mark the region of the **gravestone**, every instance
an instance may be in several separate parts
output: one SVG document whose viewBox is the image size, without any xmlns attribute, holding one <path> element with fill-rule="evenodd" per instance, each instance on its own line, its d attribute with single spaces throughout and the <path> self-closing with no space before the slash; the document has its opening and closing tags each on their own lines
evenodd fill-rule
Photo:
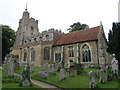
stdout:
<svg viewBox="0 0 120 90">
<path fill-rule="evenodd" d="M 69 71 L 69 75 L 70 77 L 74 77 L 75 75 L 75 66 L 70 66 Z"/>
<path fill-rule="evenodd" d="M 99 70 L 98 70 L 94 73 L 96 73 L 96 77 L 99 77 Z"/>
<path fill-rule="evenodd" d="M 109 68 L 110 67 L 106 66 L 106 81 L 110 80 L 109 79 Z"/>
<path fill-rule="evenodd" d="M 102 68 L 99 72 L 100 78 L 99 82 L 102 83 L 104 83 L 104 70 Z"/>
<path fill-rule="evenodd" d="M 88 75 L 89 75 L 89 87 L 91 88 L 95 88 L 96 84 L 96 80 L 95 77 L 96 79 L 95 72 L 90 71 Z"/>
<path fill-rule="evenodd" d="M 101 67 L 101 68 L 105 73 L 106 66 L 105 68 L 105 64 L 104 63 Z"/>
<path fill-rule="evenodd" d="M 38 75 L 42 77 L 48 77 L 49 76 L 49 72 L 47 71 L 41 71 L 37 73 L 39 74 Z"/>
<path fill-rule="evenodd" d="M 114 57 L 111 63 L 112 65 L 111 64 L 112 68 L 113 76 L 116 77 L 118 76 L 118 59 L 117 61 Z"/>
<path fill-rule="evenodd" d="M 14 64 L 14 69 L 17 70 L 20 68 L 19 60 L 19 56 L 18 55 L 14 55 L 14 59 L 15 57 L 14 62 L 15 66 Z"/>
<path fill-rule="evenodd" d="M 56 63 L 55 66 L 55 72 L 57 72 L 59 68 L 59 64 Z"/>
<path fill-rule="evenodd" d="M 9 77 L 13 77 L 14 75 L 14 64 L 15 56 L 11 54 L 7 54 L 6 57 L 7 70 L 7 72 L 6 76 Z"/>
<path fill-rule="evenodd" d="M 34 70 L 34 63 L 31 63 L 30 66 L 30 72 L 33 72 Z"/>
<path fill-rule="evenodd" d="M 41 67 L 41 70 L 43 70 L 45 69 L 44 65 L 41 65 L 40 69 Z"/>
<path fill-rule="evenodd" d="M 60 81 L 65 79 L 66 77 L 65 76 L 66 72 L 64 68 L 60 69 L 60 74 L 59 79 Z"/>
<path fill-rule="evenodd" d="M 50 63 L 48 66 L 48 71 L 51 72 L 52 72 L 52 65 Z"/>
<path fill-rule="evenodd" d="M 26 65 L 23 71 L 22 72 L 22 79 L 19 85 L 22 86 L 32 86 L 32 84 L 30 78 L 30 69 L 29 65 Z"/>
</svg>

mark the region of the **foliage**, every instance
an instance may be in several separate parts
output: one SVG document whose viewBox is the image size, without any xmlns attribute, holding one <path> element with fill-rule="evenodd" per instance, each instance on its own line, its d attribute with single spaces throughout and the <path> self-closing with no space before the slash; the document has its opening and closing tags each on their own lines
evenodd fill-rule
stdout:
<svg viewBox="0 0 120 90">
<path fill-rule="evenodd" d="M 81 68 L 81 64 L 79 63 L 75 63 L 75 66 L 77 71 L 77 75 L 81 75 L 79 74 L 83 73 L 83 68 Z"/>
<path fill-rule="evenodd" d="M 109 31 L 108 38 L 109 42 L 108 40 L 108 47 L 107 51 L 111 54 L 113 54 L 114 53 L 117 60 L 118 60 L 119 66 L 119 71 L 120 69 L 120 23 L 113 23 L 112 30 Z"/>
<path fill-rule="evenodd" d="M 4 59 L 6 54 L 10 52 L 10 47 L 12 47 L 14 43 L 15 39 L 15 31 L 8 26 L 6 25 L 0 25 L 0 28 L 2 28 L 2 62 Z"/>
<path fill-rule="evenodd" d="M 81 24 L 80 22 L 76 22 L 78 23 L 74 23 L 72 26 L 71 24 L 69 29 L 68 27 L 68 31 L 71 32 L 80 30 L 90 27 L 86 24 Z"/>
</svg>

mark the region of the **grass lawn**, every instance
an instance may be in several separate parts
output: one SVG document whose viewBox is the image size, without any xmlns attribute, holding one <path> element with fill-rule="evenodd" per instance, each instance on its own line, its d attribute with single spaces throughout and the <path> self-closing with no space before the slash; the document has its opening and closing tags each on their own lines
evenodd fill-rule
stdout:
<svg viewBox="0 0 120 90">
<path fill-rule="evenodd" d="M 2 75 L 2 80 L 3 84 L 2 82 L 2 88 L 42 88 L 42 87 L 32 84 L 34 86 L 30 87 L 25 87 L 19 86 L 19 82 L 21 81 L 21 78 L 16 76 L 13 77 L 15 78 L 9 78 L 5 77 L 5 71 L 1 72 L 3 73 L 0 72 Z M 21 72 L 23 68 L 22 66 L 19 71 L 18 69 L 16 72 L 21 73 Z M 5 65 L 4 67 L 6 67 Z"/>
<path fill-rule="evenodd" d="M 37 75 L 37 74 L 40 70 L 41 72 L 40 67 L 35 67 L 34 70 L 35 71 L 31 73 L 31 78 L 34 79 L 45 82 L 52 85 L 62 88 L 89 88 L 89 79 L 88 75 L 84 73 L 84 74 L 79 75 L 75 75 L 75 77 L 69 77 L 68 72 L 66 74 L 66 79 L 62 81 L 59 81 L 59 72 L 56 73 L 56 75 L 51 75 L 51 76 L 47 78 L 43 78 Z M 118 88 L 118 82 L 117 80 L 113 80 L 108 82 L 106 82 L 103 84 L 99 83 L 99 79 L 98 77 L 96 81 L 97 85 L 96 88 Z M 92 68 L 88 68 L 83 70 L 86 72 L 93 71 L 95 71 L 100 70 L 98 69 Z M 22 67 L 20 70 L 14 71 L 17 73 L 21 73 L 21 69 L 22 70 L 24 69 Z"/>
<path fill-rule="evenodd" d="M 2 88 L 40 88 L 40 87 L 33 84 L 32 85 L 34 86 L 29 87 L 25 87 L 19 86 L 19 83 L 3 83 Z"/>
</svg>

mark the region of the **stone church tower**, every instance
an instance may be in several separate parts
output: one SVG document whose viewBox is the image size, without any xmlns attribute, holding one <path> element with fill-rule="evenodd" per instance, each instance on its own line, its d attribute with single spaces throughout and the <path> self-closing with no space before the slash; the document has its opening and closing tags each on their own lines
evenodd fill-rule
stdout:
<svg viewBox="0 0 120 90">
<path fill-rule="evenodd" d="M 118 5 L 118 22 L 120 22 L 120 0 L 119 0 Z"/>
<path fill-rule="evenodd" d="M 32 37 L 31 36 L 38 33 L 39 32 L 38 25 L 38 20 L 36 20 L 33 18 L 31 17 L 30 19 L 30 15 L 27 9 L 25 9 L 25 11 L 23 13 L 22 19 L 19 20 L 19 25 L 16 36 L 16 40 L 14 46 L 19 46 L 24 44 L 24 38 L 26 37 L 30 37 L 28 36 Z"/>
</svg>

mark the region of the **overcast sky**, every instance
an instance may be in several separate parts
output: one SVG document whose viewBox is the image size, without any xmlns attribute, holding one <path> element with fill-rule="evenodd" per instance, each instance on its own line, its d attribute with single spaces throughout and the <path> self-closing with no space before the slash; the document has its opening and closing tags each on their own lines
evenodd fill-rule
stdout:
<svg viewBox="0 0 120 90">
<path fill-rule="evenodd" d="M 32 17 L 38 20 L 39 20 L 39 30 L 40 32 L 51 28 L 60 29 L 64 32 L 66 33 L 69 26 L 76 22 L 84 23 L 88 25 L 91 27 L 99 26 L 100 25 L 100 21 L 102 22 L 106 36 L 107 37 L 109 29 L 113 28 L 112 27 L 112 22 L 118 22 L 118 1 L 120 0 L 0 0 L 0 24 L 7 25 L 8 25 L 13 29 L 16 31 L 18 27 L 19 21 L 22 17 L 22 15 L 26 7 L 26 2 L 28 2 L 27 8 L 30 13 L 30 17 Z"/>
</svg>

